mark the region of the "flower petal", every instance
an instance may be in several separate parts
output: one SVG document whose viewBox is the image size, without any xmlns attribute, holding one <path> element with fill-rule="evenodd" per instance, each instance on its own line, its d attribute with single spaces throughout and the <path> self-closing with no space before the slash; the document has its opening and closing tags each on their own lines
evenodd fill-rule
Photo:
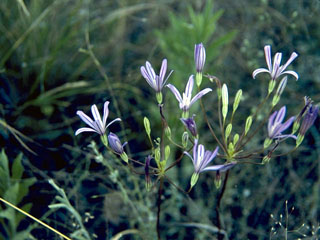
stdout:
<svg viewBox="0 0 320 240">
<path fill-rule="evenodd" d="M 289 66 L 287 65 L 290 65 L 293 60 L 294 62 L 294 59 L 298 57 L 298 54 L 295 52 L 293 52 L 290 57 L 284 65 L 280 67 L 282 68 L 280 69 L 281 73 L 283 71 Z"/>
<path fill-rule="evenodd" d="M 188 98 L 190 99 L 192 95 L 193 85 L 194 87 L 194 81 L 193 76 L 192 74 L 189 78 L 188 82 L 186 86 L 185 93 L 187 97 Z"/>
<path fill-rule="evenodd" d="M 252 76 L 255 80 L 256 75 L 257 75 L 263 72 L 268 72 L 266 73 L 272 74 L 270 73 L 272 72 L 267 69 L 263 68 L 260 68 L 256 69 L 252 74 Z"/>
<path fill-rule="evenodd" d="M 286 112 L 286 108 L 284 105 L 279 111 L 277 114 L 273 124 L 276 125 L 281 124 L 285 116 Z"/>
<path fill-rule="evenodd" d="M 119 118 L 117 118 L 115 119 L 108 124 L 105 128 L 106 129 L 112 124 L 117 121 L 121 121 L 121 119 Z"/>
<path fill-rule="evenodd" d="M 163 59 L 160 71 L 159 78 L 161 84 L 158 84 L 162 87 L 164 85 L 162 84 L 164 80 L 165 75 L 167 70 L 167 59 Z"/>
<path fill-rule="evenodd" d="M 281 62 L 282 57 L 282 53 L 276 53 L 274 59 L 272 73 L 271 72 L 272 79 L 276 79 L 278 76 L 276 75 L 278 75 Z"/>
<path fill-rule="evenodd" d="M 108 101 L 107 100 L 104 104 L 104 108 L 103 119 L 103 126 L 106 126 L 106 121 L 108 117 L 109 111 L 108 106 L 110 102 Z"/>
<path fill-rule="evenodd" d="M 296 79 L 297 81 L 299 79 L 299 75 L 295 72 L 290 70 L 289 71 L 285 71 L 281 73 L 281 75 L 285 74 L 289 74 L 294 76 Z"/>
<path fill-rule="evenodd" d="M 96 105 L 94 105 L 96 104 L 92 105 L 91 110 L 94 120 L 97 124 L 97 126 L 101 131 L 102 133 L 104 130 L 104 126 L 102 122 L 100 114 Z"/>
<path fill-rule="evenodd" d="M 82 111 L 77 111 L 77 113 L 76 113 L 81 119 L 83 121 L 92 128 L 94 128 L 93 121 L 93 120 Z"/>
<path fill-rule="evenodd" d="M 151 64 L 147 61 L 146 64 L 146 69 L 148 73 L 148 74 L 150 77 L 150 79 L 154 80 L 156 76 L 154 69 L 153 69 Z"/>
<path fill-rule="evenodd" d="M 95 129 L 84 127 L 86 128 L 81 128 L 76 131 L 75 134 L 76 135 L 77 135 L 83 132 L 95 132 L 99 134 L 101 134 L 95 130 Z"/>
<path fill-rule="evenodd" d="M 204 159 L 201 164 L 200 167 L 200 172 L 215 158 L 218 152 L 219 148 L 218 146 L 213 152 L 209 151 L 206 151 L 205 154 Z"/>
<path fill-rule="evenodd" d="M 175 96 L 179 103 L 182 103 L 182 98 L 179 92 L 172 84 L 167 84 L 169 85 L 166 85 L 172 92 Z"/>
<path fill-rule="evenodd" d="M 272 70 L 272 66 L 271 51 L 271 47 L 270 45 L 266 45 L 264 48 L 265 57 L 266 61 L 266 62 L 270 73 Z"/>
<path fill-rule="evenodd" d="M 278 112 L 276 111 L 269 117 L 268 124 L 268 132 L 270 137 L 271 133 L 271 132 L 274 126 L 274 122 L 275 116 L 276 116 Z"/>
<path fill-rule="evenodd" d="M 192 99 L 190 103 L 190 106 L 203 96 L 209 92 L 213 91 L 211 90 L 213 89 L 207 88 L 205 89 L 204 89 L 195 95 Z"/>
<path fill-rule="evenodd" d="M 140 69 L 141 71 L 142 76 L 146 79 L 147 83 L 154 89 L 156 88 L 155 81 L 155 79 L 151 77 L 143 65 Z"/>
<path fill-rule="evenodd" d="M 203 169 L 202 172 L 207 171 L 217 171 L 224 172 L 230 169 L 236 165 L 236 162 L 233 162 L 229 163 L 221 165 L 210 166 Z"/>
</svg>

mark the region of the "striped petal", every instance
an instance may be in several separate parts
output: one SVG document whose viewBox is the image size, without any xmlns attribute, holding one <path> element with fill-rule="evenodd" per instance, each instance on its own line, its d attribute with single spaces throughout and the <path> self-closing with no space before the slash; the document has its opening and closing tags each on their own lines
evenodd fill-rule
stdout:
<svg viewBox="0 0 320 240">
<path fill-rule="evenodd" d="M 104 108 L 103 119 L 103 126 L 106 126 L 106 122 L 109 114 L 109 111 L 108 106 L 110 102 L 108 101 L 107 100 L 104 104 Z"/>
<path fill-rule="evenodd" d="M 194 81 L 193 76 L 192 74 L 189 78 L 188 82 L 186 86 L 185 93 L 188 98 L 191 98 L 192 94 L 193 87 L 194 85 Z"/>
<path fill-rule="evenodd" d="M 83 121 L 92 128 L 94 128 L 93 121 L 93 120 L 82 111 L 77 111 L 77 113 L 76 113 L 81 119 Z"/>
<path fill-rule="evenodd" d="M 268 72 L 266 73 L 272 74 L 270 73 L 272 72 L 267 69 L 263 68 L 260 68 L 256 69 L 252 74 L 252 76 L 255 80 L 256 75 L 257 75 L 263 72 Z"/>
<path fill-rule="evenodd" d="M 205 88 L 207 89 L 204 89 L 198 93 L 194 96 L 190 103 L 190 106 L 203 96 L 208 93 L 212 91 L 213 90 L 209 88 Z"/>
<path fill-rule="evenodd" d="M 166 85 L 172 92 L 175 96 L 179 103 L 182 103 L 182 98 L 179 92 L 172 84 L 167 84 L 169 85 Z"/>
<path fill-rule="evenodd" d="M 91 128 L 87 128 L 85 127 L 86 128 L 81 128 L 76 131 L 75 134 L 76 136 L 81 133 L 84 132 L 93 132 L 100 133 L 95 130 Z"/>
<path fill-rule="evenodd" d="M 264 50 L 266 62 L 268 67 L 270 73 L 272 70 L 272 64 L 271 53 L 271 49 L 270 45 L 268 45 L 264 47 Z"/>
<path fill-rule="evenodd" d="M 121 121 L 121 119 L 119 118 L 117 118 L 115 119 L 108 124 L 105 128 L 106 129 L 112 124 L 117 121 Z"/>
</svg>

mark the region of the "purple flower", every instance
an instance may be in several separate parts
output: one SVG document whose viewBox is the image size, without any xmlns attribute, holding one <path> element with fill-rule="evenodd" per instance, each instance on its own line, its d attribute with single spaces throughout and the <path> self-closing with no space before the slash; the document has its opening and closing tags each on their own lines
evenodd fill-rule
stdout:
<svg viewBox="0 0 320 240">
<path fill-rule="evenodd" d="M 182 98 L 179 92 L 172 84 L 168 84 L 167 87 L 169 87 L 172 92 L 175 96 L 179 103 L 179 107 L 185 112 L 187 112 L 193 103 L 194 103 L 203 96 L 209 92 L 213 90 L 209 88 L 204 89 L 198 93 L 192 98 L 192 92 L 194 84 L 194 82 L 193 75 L 191 75 L 186 86 L 185 91 L 182 96 Z"/>
<path fill-rule="evenodd" d="M 299 132 L 299 136 L 300 135 L 304 136 L 307 131 L 314 123 L 318 115 L 319 109 L 319 108 L 320 107 L 311 105 L 307 111 L 302 122 Z"/>
<path fill-rule="evenodd" d="M 198 44 L 196 44 L 194 50 L 194 57 L 196 68 L 197 73 L 201 73 L 203 71 L 204 63 L 205 65 L 206 54 L 205 49 L 202 43 Z"/>
<path fill-rule="evenodd" d="M 106 122 L 108 117 L 109 111 L 108 106 L 110 101 L 106 101 L 104 104 L 104 109 L 103 118 L 102 120 L 96 105 L 92 105 L 91 110 L 94 120 L 93 120 L 82 111 L 77 111 L 76 115 L 77 114 L 90 128 L 86 127 L 78 129 L 75 134 L 76 135 L 77 135 L 83 132 L 95 132 L 101 135 L 102 136 L 104 135 L 106 130 L 110 125 L 116 121 L 121 121 L 121 119 L 117 118 L 112 121 L 108 124 L 106 126 Z"/>
<path fill-rule="evenodd" d="M 252 75 L 254 79 L 258 73 L 266 72 L 270 74 L 272 80 L 275 80 L 282 75 L 286 74 L 290 74 L 292 75 L 298 80 L 299 77 L 297 73 L 293 71 L 285 71 L 285 70 L 290 64 L 298 55 L 296 52 L 293 52 L 288 60 L 284 65 L 280 65 L 281 63 L 282 53 L 276 53 L 274 57 L 273 67 L 272 64 L 271 51 L 271 47 L 268 45 L 264 47 L 265 57 L 267 63 L 268 69 L 263 68 L 259 68 L 254 71 Z"/>
<path fill-rule="evenodd" d="M 193 158 L 188 152 L 184 152 L 186 155 L 190 157 L 193 163 L 196 175 L 197 174 L 198 174 L 205 171 L 218 171 L 223 172 L 228 170 L 236 164 L 235 162 L 225 164 L 221 165 L 207 166 L 216 156 L 218 152 L 219 147 L 216 148 L 213 152 L 209 151 L 205 151 L 205 149 L 203 145 L 202 144 L 198 145 L 198 141 L 199 140 L 195 139 L 195 144 L 193 148 Z"/>
<path fill-rule="evenodd" d="M 284 106 L 278 111 L 280 112 L 276 111 L 269 117 L 268 126 L 268 133 L 269 139 L 278 139 L 290 137 L 296 139 L 296 136 L 291 134 L 287 135 L 283 135 L 282 132 L 289 128 L 293 121 L 294 121 L 295 117 L 292 117 L 288 119 L 285 123 L 282 123 L 284 119 L 286 112 L 286 107 Z"/>
<path fill-rule="evenodd" d="M 159 75 L 156 75 L 154 70 L 151 65 L 147 60 L 146 65 L 146 67 L 143 66 L 140 68 L 142 76 L 145 78 L 148 83 L 156 92 L 160 92 L 173 71 L 171 71 L 166 79 L 165 78 L 166 73 L 167 69 L 167 59 L 163 59 L 161 68 L 160 73 Z"/>
<path fill-rule="evenodd" d="M 194 137 L 197 137 L 197 129 L 196 124 L 194 120 L 194 116 L 196 115 L 193 115 L 192 118 L 180 118 L 180 119 L 185 126 L 191 133 Z"/>
<path fill-rule="evenodd" d="M 122 145 L 120 141 L 120 140 L 117 135 L 111 132 L 110 133 L 108 136 L 108 141 L 111 149 L 115 152 L 119 154 L 123 154 L 124 153 L 124 149 L 122 148 L 128 143 L 126 142 Z"/>
</svg>

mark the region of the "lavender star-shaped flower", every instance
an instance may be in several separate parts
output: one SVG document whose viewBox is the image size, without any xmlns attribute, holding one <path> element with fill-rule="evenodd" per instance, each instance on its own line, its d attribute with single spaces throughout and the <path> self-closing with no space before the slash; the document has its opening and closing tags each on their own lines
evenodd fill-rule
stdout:
<svg viewBox="0 0 320 240">
<path fill-rule="evenodd" d="M 93 120 L 82 111 L 77 111 L 76 115 L 77 114 L 90 128 L 86 127 L 78 129 L 75 133 L 75 135 L 77 135 L 83 132 L 95 132 L 101 135 L 102 137 L 105 133 L 107 128 L 113 123 L 117 121 L 121 121 L 121 119 L 117 118 L 112 121 L 108 124 L 106 124 L 109 112 L 108 106 L 110 101 L 106 101 L 104 104 L 104 109 L 103 118 L 102 120 L 96 105 L 92 105 L 91 110 L 94 120 Z"/>
<path fill-rule="evenodd" d="M 290 137 L 296 139 L 296 136 L 291 134 L 286 135 L 282 134 L 282 132 L 289 128 L 293 121 L 294 121 L 295 117 L 292 117 L 288 119 L 285 123 L 282 123 L 284 119 L 286 112 L 286 108 L 284 105 L 279 111 L 275 111 L 269 118 L 268 125 L 268 133 L 269 139 L 279 139 L 286 138 Z"/>
<path fill-rule="evenodd" d="M 296 79 L 297 81 L 299 77 L 297 73 L 293 71 L 284 71 L 298 55 L 296 52 L 293 52 L 288 60 L 284 65 L 280 65 L 281 63 L 282 53 L 276 53 L 274 57 L 273 66 L 272 65 L 271 51 L 271 47 L 268 45 L 264 47 L 265 57 L 267 63 L 268 69 L 263 68 L 259 68 L 254 71 L 252 75 L 254 79 L 259 73 L 266 72 L 270 74 L 272 80 L 275 80 L 282 75 L 287 74 L 293 75 Z"/>
<path fill-rule="evenodd" d="M 185 112 L 187 112 L 193 103 L 194 103 L 203 96 L 209 92 L 210 92 L 213 90 L 209 88 L 204 89 L 198 93 L 192 98 L 192 92 L 194 84 L 194 80 L 193 75 L 191 75 L 186 86 L 185 91 L 181 98 L 181 95 L 177 89 L 172 84 L 168 84 L 167 87 L 169 87 L 172 92 L 175 96 L 179 103 L 179 107 Z"/>
<path fill-rule="evenodd" d="M 195 171 L 196 174 L 200 174 L 201 172 L 208 171 L 218 171 L 223 172 L 228 170 L 233 167 L 236 163 L 234 162 L 221 165 L 207 166 L 217 155 L 218 153 L 219 147 L 216 148 L 213 152 L 209 151 L 205 151 L 205 149 L 203 145 L 202 144 L 198 145 L 198 141 L 199 140 L 195 139 L 195 144 L 193 148 L 193 158 L 188 152 L 184 152 L 186 155 L 190 157 L 193 163 Z"/>
<path fill-rule="evenodd" d="M 165 78 L 166 73 L 167 69 L 167 59 L 163 59 L 161 67 L 160 74 L 158 75 L 156 75 L 154 69 L 153 69 L 151 64 L 147 61 L 146 63 L 146 67 L 143 66 L 140 68 L 142 76 L 143 76 L 151 87 L 157 92 L 161 92 L 161 91 L 163 87 L 166 83 L 168 79 L 173 71 L 170 71 L 170 72 L 166 79 Z"/>
</svg>

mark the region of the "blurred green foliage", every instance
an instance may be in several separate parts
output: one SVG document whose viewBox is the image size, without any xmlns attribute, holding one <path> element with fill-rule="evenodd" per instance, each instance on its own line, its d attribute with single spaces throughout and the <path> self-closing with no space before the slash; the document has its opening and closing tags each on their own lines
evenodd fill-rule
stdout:
<svg viewBox="0 0 320 240">
<path fill-rule="evenodd" d="M 12 162 L 12 164 L 10 164 L 9 160 L 3 148 L 0 154 L 0 196 L 16 206 L 18 206 L 25 211 L 29 212 L 32 206 L 32 203 L 25 203 L 21 206 L 23 200 L 29 193 L 29 187 L 33 185 L 36 181 L 36 178 L 23 178 L 24 170 L 22 163 L 22 156 L 21 152 Z M 14 240 L 27 239 L 34 226 L 32 225 L 22 230 L 18 228 L 26 217 L 12 208 L 8 206 L 4 207 L 0 207 L 0 222 L 1 226 L 0 237 L 2 239 L 10 239 Z"/>
</svg>

